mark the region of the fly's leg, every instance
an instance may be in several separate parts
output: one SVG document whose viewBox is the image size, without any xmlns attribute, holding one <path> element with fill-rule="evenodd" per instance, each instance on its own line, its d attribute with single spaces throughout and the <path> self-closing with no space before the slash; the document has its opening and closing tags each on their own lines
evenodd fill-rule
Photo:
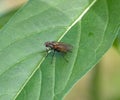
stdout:
<svg viewBox="0 0 120 100">
<path fill-rule="evenodd" d="M 55 49 L 53 52 L 52 59 L 51 63 L 52 63 L 54 59 L 53 59 L 55 55 L 55 51 L 56 53 Z"/>
<path fill-rule="evenodd" d="M 62 53 L 62 57 L 64 58 L 67 63 L 68 61 L 69 60 L 65 57 L 66 53 Z"/>
<path fill-rule="evenodd" d="M 47 57 L 51 50 L 50 48 L 46 48 L 46 57 Z"/>
</svg>

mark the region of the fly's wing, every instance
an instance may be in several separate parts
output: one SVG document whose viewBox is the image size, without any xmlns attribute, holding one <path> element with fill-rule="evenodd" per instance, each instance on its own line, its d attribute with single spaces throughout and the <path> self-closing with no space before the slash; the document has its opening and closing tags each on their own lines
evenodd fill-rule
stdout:
<svg viewBox="0 0 120 100">
<path fill-rule="evenodd" d="M 72 46 L 71 45 L 60 42 L 59 41 L 56 48 L 58 51 L 65 52 L 72 51 Z"/>
</svg>

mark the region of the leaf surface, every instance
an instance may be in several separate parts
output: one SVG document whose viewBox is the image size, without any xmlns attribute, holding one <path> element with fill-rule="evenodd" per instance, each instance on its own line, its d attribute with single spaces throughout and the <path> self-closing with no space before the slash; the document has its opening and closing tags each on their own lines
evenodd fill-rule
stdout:
<svg viewBox="0 0 120 100">
<path fill-rule="evenodd" d="M 0 31 L 0 87 L 0 100 L 12 100 L 16 99 L 21 100 L 47 100 L 47 99 L 51 100 L 55 99 L 55 95 L 60 93 L 65 87 L 67 83 L 74 65 L 77 54 L 80 39 L 79 24 L 75 25 L 83 16 L 90 8 L 95 2 L 95 0 L 76 0 L 72 1 L 68 0 L 64 1 L 52 0 L 30 0 L 25 6 L 20 9 Z M 68 54 L 69 63 L 65 62 L 65 60 L 58 54 L 55 55 L 58 56 L 53 59 L 53 63 L 51 65 L 51 53 L 45 60 L 45 54 L 46 56 L 45 50 L 44 43 L 47 41 L 60 41 L 60 40 L 68 43 L 72 43 L 74 46 L 73 53 Z M 69 33 L 71 35 L 66 35 Z M 72 55 L 73 57 L 69 56 Z"/>
<path fill-rule="evenodd" d="M 115 4 L 120 5 L 120 0 L 113 1 L 115 0 L 98 0 L 95 4 L 95 0 L 68 0 L 64 1 L 52 0 L 32 0 L 17 12 L 14 16 L 0 31 L 0 100 L 15 100 L 13 99 L 20 100 L 61 100 L 63 97 L 77 81 L 87 73 L 100 59 L 111 46 L 118 33 L 120 22 L 120 7 Z M 63 58 L 62 54 L 58 53 L 52 58 L 52 52 L 46 57 L 45 47 L 44 44 L 47 41 L 62 41 L 66 43 L 71 44 L 73 48 L 72 52 L 67 53 L 65 56 L 68 62 Z M 94 3 L 94 5 L 90 10 L 90 8 Z M 82 18 L 81 22 L 79 20 Z"/>
</svg>

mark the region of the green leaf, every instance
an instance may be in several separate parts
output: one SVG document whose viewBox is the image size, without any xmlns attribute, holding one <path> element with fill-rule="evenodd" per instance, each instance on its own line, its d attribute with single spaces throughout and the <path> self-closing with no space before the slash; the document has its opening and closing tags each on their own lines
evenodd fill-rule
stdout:
<svg viewBox="0 0 120 100">
<path fill-rule="evenodd" d="M 120 28 L 118 31 L 118 34 L 114 42 L 114 45 L 113 45 L 120 54 Z"/>
<path fill-rule="evenodd" d="M 116 4 L 120 5 L 120 1 L 119 0 L 113 1 L 115 0 L 100 0 L 98 1 L 97 1 L 90 11 L 85 15 L 81 22 L 81 37 L 79 47 L 78 56 L 76 59 L 75 65 L 72 71 L 72 73 L 69 79 L 68 83 L 63 91 L 56 96 L 59 97 L 64 96 L 64 95 L 73 85 L 75 83 L 86 73 L 92 68 L 93 68 L 96 63 L 97 65 L 97 63 L 104 54 L 112 45 L 117 35 L 119 29 L 120 23 L 120 17 L 117 16 L 120 16 L 120 10 L 119 12 L 120 6 L 116 6 Z"/>
<path fill-rule="evenodd" d="M 14 11 L 11 11 L 8 13 L 2 16 L 0 16 L 0 29 L 8 22 L 11 17 L 15 14 L 17 10 L 12 10 Z"/>
<path fill-rule="evenodd" d="M 118 17 L 120 13 L 120 6 L 115 6 L 120 4 L 119 0 L 114 1 L 112 0 L 104 1 L 106 0 L 100 0 L 96 2 L 91 0 L 77 0 L 71 1 L 73 0 L 59 1 L 52 0 L 45 1 L 35 0 L 31 0 L 31 1 L 16 13 L 16 14 L 9 22 L 0 32 L 0 100 L 15 100 L 13 99 L 20 100 L 61 100 L 63 97 L 77 81 L 95 65 L 109 48 L 111 47 L 114 40 L 117 34 L 117 31 L 119 27 L 120 17 Z M 52 52 L 45 58 L 46 52 L 42 52 L 45 51 L 44 43 L 47 41 L 62 41 L 66 43 L 71 44 L 73 47 L 72 53 L 67 53 L 65 56 L 68 61 L 67 63 L 60 53 L 56 53 L 55 57 L 52 58 Z M 95 2 L 95 4 L 90 10 L 90 8 Z M 88 13 L 83 17 L 83 16 L 88 10 Z M 82 17 L 84 18 L 79 22 L 78 22 Z"/>
</svg>

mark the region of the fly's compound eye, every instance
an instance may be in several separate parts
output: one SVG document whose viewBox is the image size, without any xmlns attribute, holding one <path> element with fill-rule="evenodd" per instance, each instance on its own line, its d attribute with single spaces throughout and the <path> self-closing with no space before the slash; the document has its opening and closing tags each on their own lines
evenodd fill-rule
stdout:
<svg viewBox="0 0 120 100">
<path fill-rule="evenodd" d="M 46 42 L 45 45 L 46 47 L 53 48 L 53 44 L 50 42 Z"/>
</svg>

